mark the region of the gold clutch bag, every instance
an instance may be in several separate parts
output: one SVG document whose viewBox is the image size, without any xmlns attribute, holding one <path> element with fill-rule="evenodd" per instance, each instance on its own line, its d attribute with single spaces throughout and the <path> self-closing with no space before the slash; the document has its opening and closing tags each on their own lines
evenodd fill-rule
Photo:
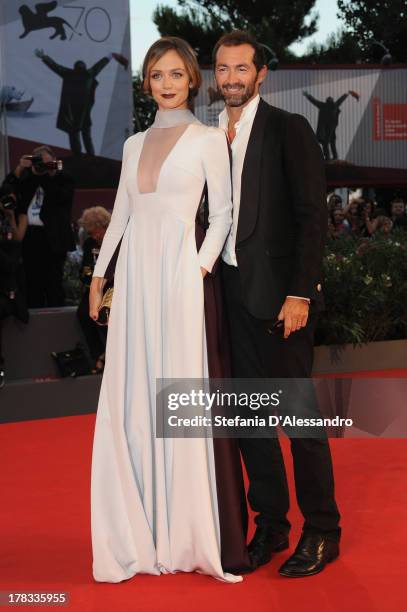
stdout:
<svg viewBox="0 0 407 612">
<path fill-rule="evenodd" d="M 113 294 L 113 287 L 108 288 L 103 295 L 102 301 L 99 310 L 99 315 L 96 323 L 102 326 L 108 325 Z"/>
</svg>

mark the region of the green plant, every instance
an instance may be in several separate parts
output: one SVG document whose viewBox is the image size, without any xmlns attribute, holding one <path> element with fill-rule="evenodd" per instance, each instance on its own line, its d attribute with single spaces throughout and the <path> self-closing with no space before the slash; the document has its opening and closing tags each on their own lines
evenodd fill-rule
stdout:
<svg viewBox="0 0 407 612">
<path fill-rule="evenodd" d="M 146 130 L 151 125 L 154 120 L 157 106 L 152 97 L 144 93 L 143 88 L 143 82 L 141 72 L 137 72 L 133 77 L 133 113 L 134 133 Z"/>
<path fill-rule="evenodd" d="M 316 344 L 339 345 L 347 343 L 358 344 L 381 340 L 399 339 L 407 337 L 407 232 L 401 229 L 388 236 L 375 235 L 373 238 L 356 240 L 348 238 L 328 241 L 323 267 L 323 281 L 325 304 L 325 309 L 320 315 L 316 336 Z"/>
</svg>

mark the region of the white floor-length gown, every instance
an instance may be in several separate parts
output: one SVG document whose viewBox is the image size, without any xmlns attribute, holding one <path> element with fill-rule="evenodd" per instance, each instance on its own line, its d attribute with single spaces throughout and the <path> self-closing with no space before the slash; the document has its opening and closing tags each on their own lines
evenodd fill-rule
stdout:
<svg viewBox="0 0 407 612">
<path fill-rule="evenodd" d="M 212 439 L 160 439 L 155 437 L 156 378 L 203 378 L 208 374 L 205 334 L 203 283 L 200 266 L 210 271 L 221 251 L 230 228 L 232 211 L 229 158 L 226 137 L 220 129 L 203 126 L 189 110 L 157 111 L 153 127 L 127 138 L 124 147 L 121 176 L 110 224 L 105 236 L 93 276 L 103 277 L 119 241 L 123 237 L 117 261 L 106 349 L 106 363 L 101 386 L 93 445 L 91 484 L 91 518 L 94 577 L 96 581 L 119 582 L 139 573 L 157 574 L 181 571 L 203 573 L 228 582 L 240 582 L 242 577 L 223 572 L 220 559 L 220 538 Z M 195 242 L 195 217 L 205 181 L 208 185 L 210 226 L 198 254 Z"/>
</svg>

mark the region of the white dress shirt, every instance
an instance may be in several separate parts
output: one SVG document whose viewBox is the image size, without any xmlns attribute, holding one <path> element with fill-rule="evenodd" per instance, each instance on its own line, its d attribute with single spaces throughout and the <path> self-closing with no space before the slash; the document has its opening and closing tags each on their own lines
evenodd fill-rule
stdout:
<svg viewBox="0 0 407 612">
<path fill-rule="evenodd" d="M 233 218 L 231 230 L 227 239 L 222 255 L 223 260 L 230 265 L 237 266 L 235 250 L 237 228 L 238 222 L 241 192 L 241 179 L 244 161 L 253 123 L 257 110 L 260 99 L 259 94 L 243 108 L 240 120 L 234 125 L 236 134 L 231 144 L 232 156 L 232 175 L 233 197 Z M 228 135 L 228 126 L 229 120 L 226 108 L 219 114 L 219 127 L 225 130 Z"/>
<path fill-rule="evenodd" d="M 234 126 L 236 134 L 231 144 L 232 158 L 232 175 L 233 197 L 233 217 L 232 226 L 222 253 L 222 259 L 228 264 L 237 267 L 237 262 L 235 249 L 241 194 L 241 180 L 244 161 L 251 132 L 260 99 L 259 93 L 243 108 L 240 119 Z M 229 119 L 226 107 L 219 115 L 219 127 L 225 130 L 228 136 L 228 131 Z M 300 299 L 304 299 L 310 302 L 309 298 L 303 298 L 299 296 L 286 296 Z"/>
</svg>

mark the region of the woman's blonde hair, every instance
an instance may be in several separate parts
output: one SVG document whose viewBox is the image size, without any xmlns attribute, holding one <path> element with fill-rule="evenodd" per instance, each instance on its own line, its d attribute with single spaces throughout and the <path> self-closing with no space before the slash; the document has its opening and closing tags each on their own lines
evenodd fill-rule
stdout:
<svg viewBox="0 0 407 612">
<path fill-rule="evenodd" d="M 151 67 L 168 51 L 173 50 L 180 56 L 184 63 L 185 67 L 190 79 L 190 84 L 189 99 L 196 97 L 202 82 L 202 78 L 198 62 L 194 51 L 190 45 L 184 40 L 178 37 L 170 36 L 160 38 L 148 50 L 144 60 L 142 69 L 143 81 L 143 92 L 151 95 L 150 78 Z"/>
<path fill-rule="evenodd" d="M 102 227 L 107 228 L 110 222 L 111 214 L 104 207 L 100 206 L 94 206 L 84 210 L 81 217 L 78 222 L 85 230 L 87 232 L 97 227 Z"/>
</svg>

